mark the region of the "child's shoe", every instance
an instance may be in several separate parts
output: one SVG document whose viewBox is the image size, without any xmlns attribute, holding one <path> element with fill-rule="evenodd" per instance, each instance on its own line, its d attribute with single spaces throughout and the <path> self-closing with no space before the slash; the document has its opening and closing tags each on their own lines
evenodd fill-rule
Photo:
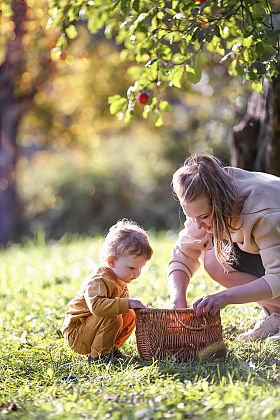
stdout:
<svg viewBox="0 0 280 420">
<path fill-rule="evenodd" d="M 257 322 L 253 330 L 248 331 L 248 332 L 241 335 L 241 338 L 246 341 L 251 341 L 249 340 L 255 341 L 259 339 L 264 341 L 267 337 L 274 336 L 279 333 L 280 325 L 280 313 L 274 312 L 270 315 L 267 310 L 263 307 L 263 314 Z"/>
<path fill-rule="evenodd" d="M 109 364 L 111 361 L 111 363 L 116 362 L 121 359 L 122 360 L 128 360 L 129 358 L 122 353 L 117 347 L 114 347 L 112 351 L 108 354 L 93 358 L 89 355 L 88 357 L 88 361 L 89 363 L 102 364 Z"/>
<path fill-rule="evenodd" d="M 93 363 L 99 365 L 108 364 L 113 362 L 117 360 L 116 358 L 115 360 L 111 351 L 109 354 L 96 357 L 94 357 L 94 358 L 89 355 L 88 358 L 88 363 Z"/>
<path fill-rule="evenodd" d="M 114 347 L 111 353 L 113 353 L 113 357 L 119 359 L 121 359 L 125 361 L 130 359 L 130 357 L 122 353 L 119 348 L 115 347 Z"/>
</svg>

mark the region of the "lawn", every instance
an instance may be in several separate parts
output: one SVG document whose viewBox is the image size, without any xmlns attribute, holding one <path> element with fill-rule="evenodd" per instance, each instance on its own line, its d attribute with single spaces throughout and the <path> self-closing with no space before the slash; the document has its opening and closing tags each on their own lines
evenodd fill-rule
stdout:
<svg viewBox="0 0 280 420">
<path fill-rule="evenodd" d="M 0 396 L 0 419 L 121 419 L 125 420 L 174 419 L 237 419 L 280 419 L 280 404 L 279 343 L 244 343 L 237 337 L 255 322 L 261 310 L 254 304 L 227 307 L 221 313 L 224 337 L 228 351 L 225 360 L 214 359 L 177 364 L 173 362 L 150 362 L 141 360 L 137 351 L 136 341 L 134 333 L 122 349 L 131 356 L 131 361 L 113 366 L 100 367 L 89 365 L 84 357 L 72 353 L 65 343 L 60 331 L 68 301 L 74 296 L 81 282 L 97 264 L 100 238 L 82 238 L 66 235 L 59 241 L 46 243 L 42 234 L 36 241 L 25 240 L 24 245 L 14 245 L 0 252 L 1 279 L 0 284 L 0 355 L 1 359 Z M 140 277 L 129 286 L 131 297 L 139 298 L 144 304 L 160 308 L 169 307 L 169 298 L 166 277 L 166 267 L 175 238 L 163 233 L 150 238 L 155 252 L 152 261 L 148 262 Z M 207 277 L 201 268 L 193 278 L 188 295 L 189 307 L 196 298 L 222 289 Z M 75 380 L 63 380 L 70 375 L 75 376 Z"/>
</svg>

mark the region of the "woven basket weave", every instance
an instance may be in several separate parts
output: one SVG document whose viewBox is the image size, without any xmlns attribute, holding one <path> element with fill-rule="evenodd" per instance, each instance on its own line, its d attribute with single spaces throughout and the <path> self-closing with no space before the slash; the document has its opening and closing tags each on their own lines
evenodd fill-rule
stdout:
<svg viewBox="0 0 280 420">
<path fill-rule="evenodd" d="M 177 362 L 181 362 L 196 358 L 201 358 L 205 359 L 215 354 L 218 358 L 226 354 L 226 348 L 223 340 L 220 315 L 219 312 L 213 316 L 209 315 L 198 320 L 191 308 L 185 309 L 154 309 L 148 308 L 135 310 L 136 334 L 137 345 L 139 353 L 142 358 L 150 360 L 154 359 L 159 360 L 174 358 Z"/>
</svg>

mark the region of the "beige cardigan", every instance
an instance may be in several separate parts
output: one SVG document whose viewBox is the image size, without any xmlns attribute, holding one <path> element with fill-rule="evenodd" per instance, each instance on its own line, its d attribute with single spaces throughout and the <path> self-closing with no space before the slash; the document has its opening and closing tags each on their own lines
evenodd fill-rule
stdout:
<svg viewBox="0 0 280 420">
<path fill-rule="evenodd" d="M 233 176 L 237 186 L 240 196 L 247 196 L 238 223 L 241 228 L 232 234 L 232 240 L 237 243 L 240 249 L 246 252 L 254 254 L 260 254 L 265 270 L 264 278 L 272 290 L 273 297 L 280 296 L 280 178 L 265 173 L 255 172 L 249 172 L 238 168 L 228 167 L 229 174 Z M 187 217 L 184 229 L 180 232 L 178 241 L 175 245 L 172 251 L 168 267 L 168 274 L 176 270 L 184 271 L 191 278 L 200 265 L 199 261 L 209 243 L 209 237 L 203 229 L 197 230 L 193 222 Z"/>
</svg>

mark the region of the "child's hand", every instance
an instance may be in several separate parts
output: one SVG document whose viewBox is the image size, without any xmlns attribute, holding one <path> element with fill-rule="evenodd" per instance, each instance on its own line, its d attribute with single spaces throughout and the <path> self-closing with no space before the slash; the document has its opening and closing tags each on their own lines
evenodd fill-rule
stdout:
<svg viewBox="0 0 280 420">
<path fill-rule="evenodd" d="M 129 299 L 129 308 L 132 309 L 146 309 L 146 306 L 142 304 L 139 300 L 131 299 Z"/>
</svg>

